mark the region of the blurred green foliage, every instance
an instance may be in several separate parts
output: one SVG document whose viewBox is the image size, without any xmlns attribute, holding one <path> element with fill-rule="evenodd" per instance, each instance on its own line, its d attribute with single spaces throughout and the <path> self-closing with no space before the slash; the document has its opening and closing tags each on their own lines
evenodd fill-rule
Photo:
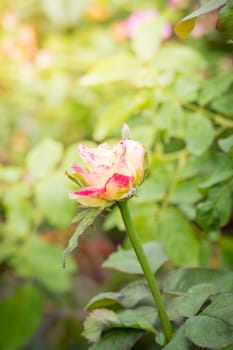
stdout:
<svg viewBox="0 0 233 350">
<path fill-rule="evenodd" d="M 66 269 L 62 269 L 62 251 L 72 233 L 71 222 L 75 212 L 75 204 L 68 200 L 68 194 L 74 187 L 65 176 L 65 172 L 77 158 L 77 144 L 86 140 L 101 142 L 108 139 L 112 142 L 119 138 L 121 126 L 125 121 L 129 124 L 133 138 L 143 143 L 147 148 L 149 157 L 149 173 L 137 195 L 130 203 L 134 220 L 142 241 L 161 241 L 175 267 L 200 266 L 233 268 L 232 218 L 233 164 L 233 104 L 232 45 L 225 36 L 214 29 L 215 13 L 208 14 L 210 21 L 199 21 L 189 39 L 181 41 L 173 34 L 163 30 L 193 10 L 192 1 L 144 1 L 66 0 L 20 1 L 2 0 L 0 7 L 0 204 L 0 284 L 0 349 L 5 350 L 15 349 L 38 350 L 87 349 L 87 343 L 79 337 L 83 306 L 96 290 L 119 284 L 119 276 L 99 277 L 100 264 L 111 251 L 108 235 L 113 241 L 122 242 L 122 224 L 118 212 L 114 209 L 107 216 L 103 226 L 97 224 L 99 234 L 103 236 L 103 241 L 88 245 L 84 253 L 69 259 Z M 137 10 L 156 10 L 153 20 L 144 22 L 132 33 L 127 32 L 126 19 Z M 139 332 L 128 333 L 128 342 L 132 344 L 139 338 Z M 227 14 L 222 13 L 219 23 L 221 27 Z M 124 248 L 130 247 L 126 240 Z"/>
</svg>

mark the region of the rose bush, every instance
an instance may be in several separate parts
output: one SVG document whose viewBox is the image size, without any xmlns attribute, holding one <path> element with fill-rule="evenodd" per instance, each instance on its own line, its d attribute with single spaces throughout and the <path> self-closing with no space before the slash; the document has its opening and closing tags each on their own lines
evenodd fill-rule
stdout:
<svg viewBox="0 0 233 350">
<path fill-rule="evenodd" d="M 113 147 L 111 147 L 106 143 L 101 144 L 95 148 L 90 148 L 81 144 L 79 146 L 79 153 L 86 166 L 87 170 L 74 163 L 71 168 L 75 171 L 71 175 L 81 187 L 80 189 L 74 192 L 70 193 L 70 198 L 75 200 L 85 207 L 101 207 L 107 202 L 113 202 L 121 199 L 130 197 L 134 194 L 137 187 L 142 181 L 144 174 L 144 167 L 145 149 L 139 142 L 131 140 L 122 140 Z"/>
</svg>

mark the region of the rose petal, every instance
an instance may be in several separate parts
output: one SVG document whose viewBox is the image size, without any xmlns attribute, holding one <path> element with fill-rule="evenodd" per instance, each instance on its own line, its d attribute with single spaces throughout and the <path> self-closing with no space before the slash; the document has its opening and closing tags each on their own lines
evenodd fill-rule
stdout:
<svg viewBox="0 0 233 350">
<path fill-rule="evenodd" d="M 83 206 L 88 207 L 102 207 L 106 202 L 106 200 L 85 196 L 80 196 L 76 199 L 78 203 L 79 203 Z"/>
<path fill-rule="evenodd" d="M 127 165 L 126 162 L 125 156 L 126 154 L 126 146 L 125 141 L 121 140 L 114 148 L 114 153 L 116 157 L 116 162 L 112 176 L 114 173 L 118 173 L 123 175 L 130 176 L 131 174 L 130 170 Z"/>
<path fill-rule="evenodd" d="M 109 200 L 112 200 L 119 199 L 125 196 L 129 191 L 134 180 L 134 178 L 129 176 L 126 176 L 121 174 L 115 173 L 107 182 L 105 188 L 105 192 L 104 197 Z"/>
<path fill-rule="evenodd" d="M 145 150 L 144 148 L 139 142 L 130 140 L 126 140 L 125 142 L 126 144 L 126 148 L 125 161 L 129 169 L 132 176 L 134 176 L 136 185 L 140 183 L 143 177 L 144 169 L 143 171 L 144 164 Z"/>
<path fill-rule="evenodd" d="M 98 198 L 105 192 L 105 189 L 103 188 L 99 188 L 87 187 L 71 193 L 70 192 L 69 197 L 70 199 L 74 199 L 78 202 L 84 206 L 93 207 L 101 207 L 106 201 L 106 200 L 102 198 Z"/>
<path fill-rule="evenodd" d="M 80 167 L 80 166 L 75 163 L 74 162 L 71 166 L 72 169 L 77 173 L 82 174 L 86 174 L 86 171 Z"/>
<path fill-rule="evenodd" d="M 103 143 L 98 146 L 98 147 L 94 148 L 90 148 L 84 145 L 80 144 L 79 147 L 79 153 L 81 157 L 90 172 L 91 171 L 96 172 L 96 170 L 99 166 L 101 169 L 104 165 L 109 170 L 112 166 L 114 159 L 113 150 L 107 143 Z"/>
<path fill-rule="evenodd" d="M 101 175 L 101 172 L 100 174 L 95 172 L 93 173 L 89 173 L 81 168 L 81 167 L 74 163 L 71 167 L 75 172 L 75 174 L 79 174 L 79 179 L 81 176 L 81 178 L 83 185 L 83 186 L 100 187 L 104 187 L 105 184 L 107 180 L 108 176 L 106 172 L 107 171 L 103 171 Z M 106 177 L 107 175 L 107 179 Z"/>
</svg>

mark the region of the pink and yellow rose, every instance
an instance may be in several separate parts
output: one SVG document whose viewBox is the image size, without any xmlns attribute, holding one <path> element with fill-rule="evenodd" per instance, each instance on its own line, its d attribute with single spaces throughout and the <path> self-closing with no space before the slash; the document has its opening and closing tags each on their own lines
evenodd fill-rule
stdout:
<svg viewBox="0 0 233 350">
<path fill-rule="evenodd" d="M 122 140 L 113 147 L 111 147 L 106 143 L 101 144 L 95 148 L 90 148 L 82 144 L 79 145 L 79 153 L 86 167 L 86 170 L 74 163 L 72 166 L 74 172 L 71 175 L 82 187 L 78 190 L 69 194 L 70 199 L 74 199 L 82 205 L 88 207 L 100 207 L 106 204 L 106 202 L 113 202 L 130 197 L 134 194 L 137 187 L 142 181 L 144 174 L 144 167 L 145 149 L 139 142 L 131 140 Z"/>
</svg>

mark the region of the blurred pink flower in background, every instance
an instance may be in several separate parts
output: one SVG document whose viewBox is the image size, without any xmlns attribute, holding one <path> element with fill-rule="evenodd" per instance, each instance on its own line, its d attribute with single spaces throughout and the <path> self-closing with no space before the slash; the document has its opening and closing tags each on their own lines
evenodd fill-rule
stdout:
<svg viewBox="0 0 233 350">
<path fill-rule="evenodd" d="M 79 153 L 87 169 L 85 170 L 76 164 L 71 165 L 74 172 L 70 176 L 80 184 L 81 189 L 70 194 L 70 199 L 76 199 L 81 205 L 91 207 L 101 207 L 107 202 L 112 202 L 133 196 L 137 187 L 142 181 L 144 174 L 144 165 L 145 149 L 139 142 L 130 140 L 122 140 L 113 147 L 111 147 L 106 143 L 101 144 L 95 148 L 90 148 L 81 144 L 79 146 Z"/>
<path fill-rule="evenodd" d="M 185 1 L 183 0 L 168 0 L 168 2 L 167 6 L 171 9 L 176 9 L 182 6 L 183 4 L 184 6 Z"/>
<path fill-rule="evenodd" d="M 17 12 L 10 10 L 9 11 L 5 11 L 2 15 L 0 20 L 1 26 L 5 29 L 10 29 L 15 27 L 19 22 L 19 16 Z"/>
<path fill-rule="evenodd" d="M 151 21 L 153 21 L 161 15 L 155 10 L 151 9 L 146 9 L 148 10 L 141 10 L 133 12 L 124 22 L 125 29 L 127 37 L 131 38 L 132 37 L 136 34 L 136 32 L 140 26 Z M 172 33 L 172 27 L 169 23 L 165 23 L 163 29 L 162 36 L 165 40 L 166 39 L 170 37 Z"/>
<path fill-rule="evenodd" d="M 139 27 L 145 23 L 149 22 L 153 20 L 158 16 L 157 11 L 156 11 L 152 9 L 148 9 L 146 10 L 141 10 L 133 12 L 124 22 L 124 25 L 127 37 L 133 37 L 135 34 L 138 28 Z"/>
<path fill-rule="evenodd" d="M 138 28 L 144 24 L 159 19 L 160 15 L 159 12 L 153 9 L 147 9 L 143 10 L 139 10 L 134 12 L 128 16 L 125 20 L 121 21 L 117 21 L 112 24 L 111 29 L 113 35 L 115 39 L 119 41 L 123 41 L 127 38 L 133 38 L 137 32 Z M 162 33 L 162 38 L 164 39 L 168 39 L 172 34 L 172 27 L 170 23 L 164 21 L 164 25 Z"/>
<path fill-rule="evenodd" d="M 172 25 L 169 23 L 165 23 L 163 28 L 162 35 L 163 39 L 168 39 L 170 36 L 171 38 L 171 36 L 173 32 Z"/>
<path fill-rule="evenodd" d="M 1 19 L 1 23 L 4 29 L 10 30 L 10 35 L 3 35 L 1 45 L 4 53 L 8 58 L 13 59 L 23 59 L 31 61 L 35 58 L 38 48 L 38 41 L 36 29 L 33 24 L 22 24 L 18 22 L 18 18 L 16 14 L 11 12 L 6 12 Z"/>
</svg>

